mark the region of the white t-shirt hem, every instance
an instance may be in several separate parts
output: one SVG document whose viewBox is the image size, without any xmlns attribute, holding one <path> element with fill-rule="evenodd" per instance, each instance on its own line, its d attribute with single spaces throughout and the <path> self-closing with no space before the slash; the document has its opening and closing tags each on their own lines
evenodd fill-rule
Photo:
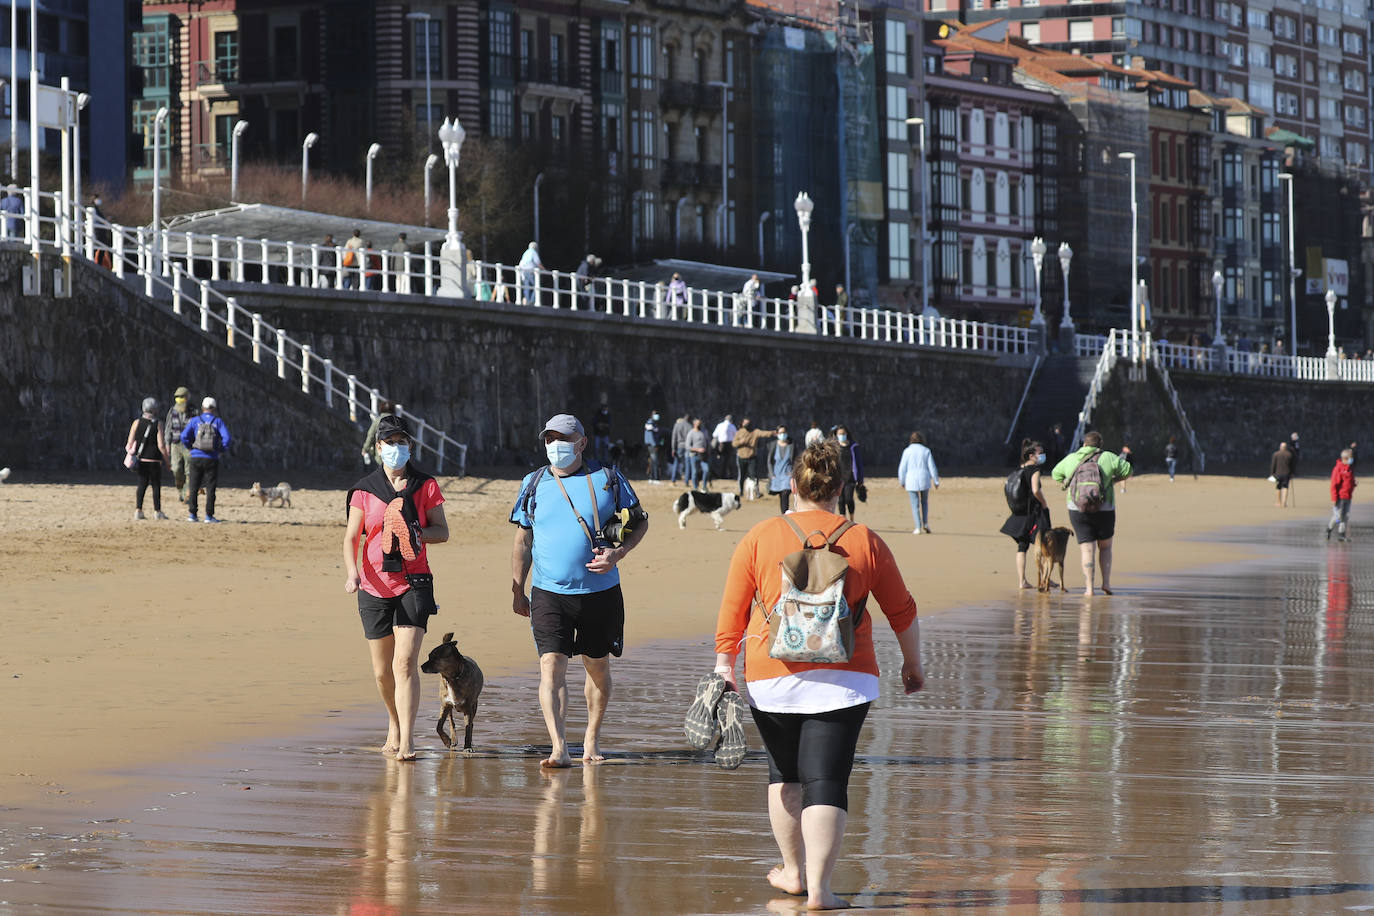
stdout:
<svg viewBox="0 0 1374 916">
<path fill-rule="evenodd" d="M 812 669 L 792 674 L 747 682 L 750 704 L 761 711 L 776 713 L 805 714 L 825 712 L 852 707 L 878 699 L 880 691 L 879 677 L 871 674 L 843 669 Z"/>
</svg>

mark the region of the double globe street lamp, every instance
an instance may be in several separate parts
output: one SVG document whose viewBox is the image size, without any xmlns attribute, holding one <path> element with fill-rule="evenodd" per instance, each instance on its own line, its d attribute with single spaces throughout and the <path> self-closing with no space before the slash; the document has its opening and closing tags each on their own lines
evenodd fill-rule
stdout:
<svg viewBox="0 0 1374 916">
<path fill-rule="evenodd" d="M 459 213 L 456 202 L 456 169 L 460 161 L 461 149 L 467 133 L 456 116 L 451 119 L 445 118 L 439 129 L 438 134 L 449 173 L 449 192 L 448 229 L 444 247 L 455 250 L 461 247 L 461 237 L 458 231 L 458 217 Z"/>
</svg>

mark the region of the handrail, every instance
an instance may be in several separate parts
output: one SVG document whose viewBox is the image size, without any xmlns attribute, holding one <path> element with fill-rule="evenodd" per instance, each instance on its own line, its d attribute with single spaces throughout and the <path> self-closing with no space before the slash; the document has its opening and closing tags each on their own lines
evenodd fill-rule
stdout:
<svg viewBox="0 0 1374 916">
<path fill-rule="evenodd" d="M 1191 425 L 1167 370 L 1159 358 L 1157 348 L 1151 348 L 1151 361 L 1158 372 L 1176 414 L 1187 438 L 1193 455 L 1197 456 L 1197 465 L 1199 473 L 1205 471 L 1205 455 L 1198 444 L 1195 432 Z"/>
<path fill-rule="evenodd" d="M 96 215 L 93 209 L 83 208 L 75 254 L 97 264 L 108 256 L 108 266 L 121 281 L 131 271 L 143 279 L 143 294 L 157 305 L 164 294 L 170 297 L 170 310 L 175 316 L 198 315 L 199 329 L 223 335 L 223 343 L 232 350 L 247 347 L 255 364 L 275 361 L 278 378 L 299 377 L 301 392 L 322 397 L 327 407 L 334 408 L 336 396 L 346 406 L 350 422 L 358 423 L 361 409 L 374 419 L 383 396 L 379 390 L 359 382 L 356 376 L 336 368 L 331 358 L 323 358 L 285 332 L 239 306 L 235 298 L 224 295 L 155 248 L 160 234 L 114 224 Z M 424 419 L 395 404 L 394 412 L 411 418 L 417 456 L 428 449 L 436 461 L 436 472 L 441 472 L 449 451 L 456 452 L 460 476 L 465 475 L 467 446 L 426 423 Z M 28 231 L 40 237 L 45 223 L 54 225 L 53 244 L 60 244 L 66 257 L 70 255 L 71 238 L 63 235 L 64 219 L 27 213 Z M 40 199 L 53 199 L 55 213 L 63 211 L 59 193 L 39 192 Z M 7 238 L 8 222 L 0 217 L 0 239 Z"/>
<path fill-rule="evenodd" d="M 1096 406 L 1097 398 L 1114 368 L 1117 357 L 1117 347 L 1130 343 L 1127 334 L 1113 329 L 1108 335 L 1095 369 L 1093 377 L 1081 411 L 1071 444 L 1071 451 L 1075 451 L 1081 446 L 1086 427 Z"/>
<path fill-rule="evenodd" d="M 1006 437 L 1004 441 L 1004 445 L 1010 444 L 1025 404 L 1033 385 L 1037 373 L 1043 361 L 1043 355 L 1037 355 L 1034 362 L 1020 400 L 1014 414 Z"/>
</svg>

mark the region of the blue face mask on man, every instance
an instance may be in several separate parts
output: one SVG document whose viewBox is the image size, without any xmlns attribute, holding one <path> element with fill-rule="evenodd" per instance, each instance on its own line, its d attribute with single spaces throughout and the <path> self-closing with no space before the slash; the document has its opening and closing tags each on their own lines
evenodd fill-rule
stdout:
<svg viewBox="0 0 1374 916">
<path fill-rule="evenodd" d="M 566 469 L 575 464 L 578 456 L 574 443 L 563 440 L 555 440 L 546 444 L 546 451 L 549 461 L 552 466 L 561 470 Z"/>
<path fill-rule="evenodd" d="M 410 450 L 408 444 L 401 443 L 397 444 L 383 442 L 378 445 L 378 456 L 384 466 L 390 469 L 395 470 L 404 467 L 410 458 Z"/>
</svg>

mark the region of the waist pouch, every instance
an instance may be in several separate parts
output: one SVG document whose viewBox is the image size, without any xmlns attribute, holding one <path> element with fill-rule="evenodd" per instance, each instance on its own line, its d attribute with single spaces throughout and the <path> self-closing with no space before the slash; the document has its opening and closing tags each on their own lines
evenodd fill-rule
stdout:
<svg viewBox="0 0 1374 916">
<path fill-rule="evenodd" d="M 439 607 L 434 600 L 433 592 L 434 586 L 434 576 L 430 573 L 407 573 L 405 577 L 412 590 L 417 592 L 417 597 L 422 596 L 426 599 L 432 609 L 430 613 L 437 613 Z"/>
</svg>

